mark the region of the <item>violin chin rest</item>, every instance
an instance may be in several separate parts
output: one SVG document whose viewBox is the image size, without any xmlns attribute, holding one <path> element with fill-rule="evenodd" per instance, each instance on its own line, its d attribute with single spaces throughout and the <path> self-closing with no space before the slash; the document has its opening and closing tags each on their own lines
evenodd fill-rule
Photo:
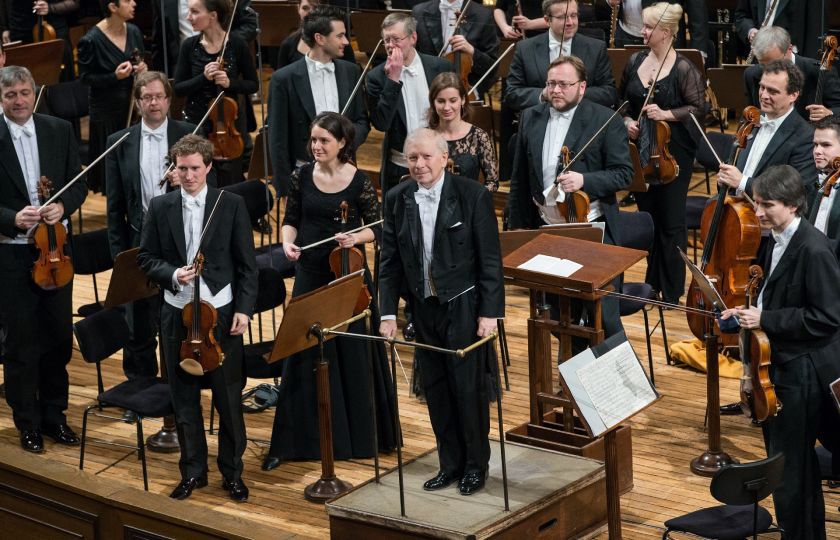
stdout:
<svg viewBox="0 0 840 540">
<path fill-rule="evenodd" d="M 189 374 L 200 377 L 204 375 L 204 371 L 200 363 L 194 359 L 190 358 L 186 358 L 180 362 L 180 366 L 183 370 Z"/>
</svg>

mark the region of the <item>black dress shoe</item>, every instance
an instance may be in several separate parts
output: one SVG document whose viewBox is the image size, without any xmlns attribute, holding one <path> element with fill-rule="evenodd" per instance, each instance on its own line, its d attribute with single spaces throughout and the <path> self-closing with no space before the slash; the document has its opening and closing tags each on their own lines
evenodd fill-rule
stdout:
<svg viewBox="0 0 840 540">
<path fill-rule="evenodd" d="M 620 208 L 621 207 L 625 207 L 630 206 L 636 204 L 636 199 L 634 193 L 628 193 L 619 203 Z"/>
<path fill-rule="evenodd" d="M 429 491 L 439 490 L 447 487 L 458 480 L 459 475 L 449 474 L 441 471 L 433 478 L 427 481 L 423 485 L 423 489 Z"/>
<path fill-rule="evenodd" d="M 187 479 L 182 479 L 181 483 L 171 492 L 170 497 L 179 500 L 184 500 L 191 496 L 193 490 L 205 487 L 208 483 L 206 475 Z"/>
<path fill-rule="evenodd" d="M 233 481 L 224 480 L 222 486 L 223 489 L 228 491 L 231 499 L 238 502 L 247 502 L 249 495 L 249 490 L 241 478 Z"/>
<path fill-rule="evenodd" d="M 720 406 L 720 415 L 739 415 L 743 413 L 740 403 L 730 403 L 732 404 L 727 404 Z"/>
<path fill-rule="evenodd" d="M 80 439 L 76 434 L 66 423 L 55 425 L 46 425 L 42 426 L 41 433 L 51 438 L 57 443 L 67 445 L 77 445 L 80 443 Z"/>
<path fill-rule="evenodd" d="M 275 457 L 269 456 L 265 458 L 261 467 L 265 471 L 270 471 L 274 469 L 280 465 L 281 459 Z"/>
<path fill-rule="evenodd" d="M 42 435 L 36 430 L 26 430 L 21 432 L 20 439 L 22 448 L 26 451 L 34 453 L 42 453 L 44 450 L 44 445 Z"/>
<path fill-rule="evenodd" d="M 460 481 L 459 486 L 459 491 L 461 495 L 467 496 L 472 494 L 484 487 L 487 473 L 479 472 L 467 472 Z"/>
<path fill-rule="evenodd" d="M 416 333 L 413 322 L 408 322 L 403 329 L 403 336 L 406 341 L 414 341 L 416 337 Z"/>
</svg>

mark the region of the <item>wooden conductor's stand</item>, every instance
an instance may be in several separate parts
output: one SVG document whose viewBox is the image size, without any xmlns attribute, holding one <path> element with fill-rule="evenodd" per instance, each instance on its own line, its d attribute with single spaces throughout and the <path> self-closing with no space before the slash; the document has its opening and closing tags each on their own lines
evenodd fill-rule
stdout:
<svg viewBox="0 0 840 540">
<path fill-rule="evenodd" d="M 319 346 L 319 358 L 316 369 L 320 446 L 322 469 L 321 478 L 304 489 L 306 500 L 323 503 L 350 490 L 352 485 L 336 477 L 334 467 L 329 376 L 329 364 L 324 355 L 324 343 L 336 336 L 329 333 L 347 326 L 357 320 L 370 316 L 370 311 L 366 310 L 357 316 L 352 316 L 361 290 L 365 286 L 361 271 L 346 276 L 316 290 L 292 299 L 286 308 L 268 362 L 272 363 L 314 346 Z"/>
<path fill-rule="evenodd" d="M 591 237 L 591 230 L 570 228 L 550 231 L 515 231 L 520 235 L 532 235 L 530 239 L 504 256 L 504 271 L 507 283 L 530 289 L 530 316 L 528 323 L 529 387 L 530 421 L 507 432 L 507 440 L 596 459 L 604 459 L 604 440 L 589 435 L 565 393 L 555 391 L 553 383 L 555 364 L 551 351 L 552 336 L 559 337 L 561 358 L 564 362 L 572 356 L 571 337 L 587 338 L 591 347 L 604 341 L 601 317 L 601 300 L 611 281 L 646 256 L 645 252 L 581 239 Z M 614 435 L 618 441 L 620 466 L 617 480 L 621 493 L 632 490 L 632 452 L 629 426 L 618 426 Z M 538 254 L 571 260 L 584 265 L 567 278 L 519 267 Z M 574 299 L 594 302 L 593 327 L 583 326 L 572 318 L 571 304 Z M 559 296 L 559 320 L 552 320 L 549 307 L 545 302 L 545 293 L 553 293 Z"/>
</svg>

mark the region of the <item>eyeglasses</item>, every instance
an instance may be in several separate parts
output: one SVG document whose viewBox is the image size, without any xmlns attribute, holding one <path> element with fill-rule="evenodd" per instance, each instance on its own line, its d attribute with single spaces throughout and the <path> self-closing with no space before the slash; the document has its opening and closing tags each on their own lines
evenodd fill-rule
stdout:
<svg viewBox="0 0 840 540">
<path fill-rule="evenodd" d="M 564 91 L 580 83 L 580 80 L 573 82 L 562 81 L 558 81 L 548 80 L 545 85 L 549 90 L 553 90 L 557 87 Z"/>
<path fill-rule="evenodd" d="M 404 35 L 406 36 L 398 37 L 394 36 L 384 37 L 383 39 L 383 43 L 387 45 L 392 44 L 396 45 L 398 44 L 409 37 L 409 35 Z"/>
<path fill-rule="evenodd" d="M 143 103 L 148 104 L 154 101 L 163 102 L 167 97 L 166 95 L 158 94 L 156 95 L 145 95 L 139 98 Z"/>
</svg>

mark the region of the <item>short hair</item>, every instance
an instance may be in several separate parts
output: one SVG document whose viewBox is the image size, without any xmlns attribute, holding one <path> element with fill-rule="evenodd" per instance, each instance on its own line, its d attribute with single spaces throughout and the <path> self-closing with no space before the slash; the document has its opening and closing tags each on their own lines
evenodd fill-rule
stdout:
<svg viewBox="0 0 840 540">
<path fill-rule="evenodd" d="M 815 130 L 833 130 L 839 142 L 840 140 L 840 118 L 835 115 L 831 115 L 826 117 L 819 121 L 813 126 Z"/>
<path fill-rule="evenodd" d="M 790 60 L 784 59 L 779 59 L 767 63 L 762 66 L 762 75 L 766 74 L 786 73 L 788 78 L 786 89 L 787 94 L 801 93 L 804 81 L 804 77 L 800 69 L 793 64 Z"/>
<path fill-rule="evenodd" d="M 99 0 L 99 5 L 101 13 L 103 18 L 107 18 L 112 15 L 110 11 L 107 6 L 112 3 L 118 6 L 121 0 Z"/>
<path fill-rule="evenodd" d="M 216 12 L 218 21 L 221 26 L 225 28 L 228 22 L 228 17 L 232 15 L 232 5 L 230 0 L 201 0 L 205 8 L 209 12 Z"/>
<path fill-rule="evenodd" d="M 551 7 L 556 4 L 565 4 L 571 1 L 578 3 L 578 0 L 543 0 L 541 5 L 543 13 L 545 17 L 551 17 Z"/>
<path fill-rule="evenodd" d="M 315 34 L 328 35 L 333 31 L 332 26 L 332 21 L 345 23 L 345 13 L 335 6 L 329 5 L 317 5 L 304 17 L 301 30 L 301 39 L 310 47 L 315 46 Z"/>
<path fill-rule="evenodd" d="M 432 140 L 440 151 L 448 155 L 449 149 L 447 141 L 443 137 L 442 135 L 431 129 L 425 128 L 418 128 L 406 136 L 403 150 L 406 155 L 409 146 L 423 140 Z"/>
<path fill-rule="evenodd" d="M 209 165 L 213 159 L 214 148 L 212 143 L 202 136 L 193 134 L 188 134 L 183 137 L 172 146 L 169 152 L 170 162 L 177 165 L 177 158 L 197 154 L 201 155 L 205 165 Z"/>
<path fill-rule="evenodd" d="M 434 106 L 434 101 L 440 92 L 449 88 L 453 88 L 457 90 L 460 97 L 463 101 L 460 117 L 466 120 L 469 116 L 469 100 L 467 96 L 467 92 L 459 76 L 452 72 L 443 72 L 435 77 L 429 87 L 429 98 L 430 106 L 427 112 L 428 127 L 435 130 L 440 124 L 440 119 Z"/>
<path fill-rule="evenodd" d="M 160 82 L 163 86 L 167 99 L 172 97 L 173 90 L 168 78 L 164 73 L 157 71 L 146 71 L 137 75 L 136 75 L 133 87 L 133 97 L 139 100 L 141 96 L 142 88 L 155 81 Z"/>
<path fill-rule="evenodd" d="M 407 13 L 392 13 L 386 16 L 381 25 L 381 29 L 384 30 L 393 26 L 402 22 L 405 32 L 410 35 L 416 32 L 417 22 L 413 16 Z"/>
<path fill-rule="evenodd" d="M 567 64 L 572 66 L 575 70 L 580 81 L 585 81 L 587 76 L 586 68 L 584 62 L 578 57 L 572 55 L 568 56 L 560 55 L 550 63 L 547 71 L 557 66 Z"/>
<path fill-rule="evenodd" d="M 790 165 L 777 165 L 770 167 L 753 180 L 752 187 L 753 193 L 765 200 L 774 200 L 780 202 L 786 206 L 796 207 L 796 216 L 804 216 L 807 211 L 807 201 L 805 188 L 800 173 Z"/>
<path fill-rule="evenodd" d="M 0 88 L 10 87 L 20 83 L 29 83 L 31 86 L 34 93 L 35 90 L 35 81 L 30 71 L 26 67 L 20 66 L 8 66 L 6 67 L 0 68 Z"/>
<path fill-rule="evenodd" d="M 319 127 L 327 131 L 338 141 L 344 141 L 345 145 L 340 149 L 337 157 L 340 162 L 345 163 L 352 161 L 355 151 L 355 128 L 352 122 L 345 116 L 335 112 L 322 112 L 315 117 L 310 125 L 310 135 L 313 127 Z M 311 141 L 307 149 L 311 153 Z"/>
<path fill-rule="evenodd" d="M 655 20 L 658 26 L 669 31 L 672 35 L 676 35 L 678 31 L 680 21 L 683 17 L 683 8 L 678 4 L 671 4 L 667 2 L 659 2 L 643 9 L 642 16 L 643 21 L 646 19 Z"/>
<path fill-rule="evenodd" d="M 791 46 L 791 37 L 787 30 L 781 27 L 775 26 L 768 26 L 758 30 L 753 39 L 751 45 L 752 50 L 757 58 L 764 58 L 772 48 L 777 47 L 784 55 Z"/>
</svg>

